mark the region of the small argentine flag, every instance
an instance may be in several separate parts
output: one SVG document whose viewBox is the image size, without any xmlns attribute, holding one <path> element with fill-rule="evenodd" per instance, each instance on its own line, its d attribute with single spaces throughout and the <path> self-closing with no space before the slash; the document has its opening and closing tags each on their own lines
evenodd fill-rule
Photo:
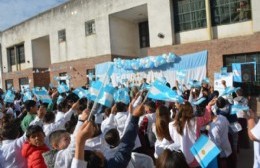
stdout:
<svg viewBox="0 0 260 168">
<path fill-rule="evenodd" d="M 44 90 L 35 90 L 37 89 L 33 90 L 33 94 L 35 95 L 37 99 L 42 101 L 44 103 L 51 103 L 52 101 L 52 100 L 48 94 L 48 92 Z"/>
<path fill-rule="evenodd" d="M 13 103 L 14 102 L 15 96 L 11 90 L 8 90 L 5 96 L 4 101 L 4 102 Z"/>
<path fill-rule="evenodd" d="M 57 88 L 59 93 L 64 93 L 69 91 L 69 88 L 66 84 L 62 83 L 57 87 L 59 88 Z"/>
<path fill-rule="evenodd" d="M 232 105 L 231 108 L 231 114 L 237 114 L 239 112 L 243 111 L 247 112 L 249 109 L 249 107 L 248 106 L 244 106 L 240 104 L 235 104 L 237 105 Z"/>
<path fill-rule="evenodd" d="M 239 89 L 241 88 L 239 87 L 236 88 L 232 87 L 226 87 L 224 91 L 221 95 L 222 96 L 229 95 L 235 92 Z"/>
<path fill-rule="evenodd" d="M 33 100 L 33 97 L 31 91 L 26 91 L 23 96 L 23 102 L 24 102 L 28 100 Z"/>
<path fill-rule="evenodd" d="M 202 168 L 206 168 L 215 158 L 216 160 L 217 155 L 220 153 L 220 149 L 206 136 L 202 134 L 194 144 L 191 148 L 190 150 L 191 152 L 194 156 L 198 162 L 201 166 Z"/>
<path fill-rule="evenodd" d="M 80 87 L 77 88 L 72 92 L 79 96 L 80 99 L 84 97 L 87 98 L 89 98 L 90 94 L 89 94 L 88 90 L 83 89 L 84 88 Z"/>
<path fill-rule="evenodd" d="M 114 94 L 114 101 L 117 102 L 123 102 L 125 104 L 129 104 L 130 102 L 130 97 L 127 90 L 128 89 L 122 88 L 118 89 Z"/>
<path fill-rule="evenodd" d="M 90 98 L 92 101 L 96 101 L 95 100 L 97 97 L 99 93 L 102 86 L 102 82 L 98 80 L 96 81 L 92 81 L 91 83 L 91 87 L 89 88 Z"/>
<path fill-rule="evenodd" d="M 114 87 L 110 85 L 107 85 L 102 88 L 97 100 L 97 102 L 107 107 L 111 107 L 113 103 L 114 99 L 113 97 L 115 90 L 115 88 Z"/>
<path fill-rule="evenodd" d="M 152 84 L 151 88 L 150 88 L 147 96 L 152 99 L 166 101 L 172 101 L 173 97 L 177 95 L 177 93 L 170 88 L 166 86 L 166 85 L 162 83 L 157 80 Z"/>
</svg>

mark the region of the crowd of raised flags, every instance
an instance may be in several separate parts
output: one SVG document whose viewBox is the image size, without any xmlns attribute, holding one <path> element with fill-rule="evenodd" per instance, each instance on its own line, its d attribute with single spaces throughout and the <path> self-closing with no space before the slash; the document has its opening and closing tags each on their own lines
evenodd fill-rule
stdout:
<svg viewBox="0 0 260 168">
<path fill-rule="evenodd" d="M 22 94 L 20 106 L 24 103 L 31 100 L 35 100 L 38 104 L 47 103 L 49 108 L 51 103 L 53 108 L 50 108 L 50 113 L 55 113 L 53 106 L 58 105 L 65 101 L 68 95 L 75 94 L 80 99 L 85 99 L 89 102 L 93 102 L 103 107 L 100 113 L 102 114 L 107 109 L 113 107 L 118 103 L 122 103 L 127 106 L 127 105 L 132 106 L 133 96 L 131 97 L 132 88 L 127 88 L 123 86 L 118 87 L 114 87 L 109 83 L 99 80 L 91 81 L 89 88 L 83 87 L 79 87 L 72 90 L 64 83 L 60 84 L 57 88 L 57 92 L 55 92 L 55 99 L 53 96 L 54 93 L 44 87 L 38 87 L 31 89 L 26 89 Z M 185 105 L 189 100 L 191 107 L 195 108 L 206 102 L 208 103 L 213 100 L 217 101 L 218 96 L 210 92 L 209 79 L 206 78 L 202 81 L 190 80 L 187 86 L 180 84 L 174 88 L 167 86 L 167 79 L 159 79 L 150 84 L 145 83 L 138 89 L 145 95 L 142 95 L 141 100 L 137 98 L 135 101 L 140 101 L 139 104 L 143 101 L 144 105 L 148 101 L 154 102 L 158 108 L 160 102 L 170 110 L 175 117 L 178 113 L 178 108 L 176 104 L 181 107 Z M 223 165 L 219 164 L 219 156 L 220 152 L 227 149 L 222 149 L 222 145 L 216 144 L 216 139 L 213 139 L 203 134 L 199 134 L 199 137 L 194 137 L 197 141 L 190 147 L 190 151 L 198 164 L 194 167 L 201 166 L 202 168 L 211 167 L 222 167 Z M 241 88 L 226 87 L 224 92 L 219 96 L 224 97 L 230 108 L 225 116 L 229 120 L 228 115 L 235 115 L 241 111 L 247 115 L 249 111 L 247 103 L 244 104 L 238 103 L 231 97 Z M 15 102 L 16 93 L 12 90 L 7 90 L 5 94 L 2 95 L 5 104 L 10 104 Z M 102 115 L 101 121 L 95 124 L 102 124 L 102 122 L 109 118 L 110 123 L 106 126 L 114 125 L 110 128 L 118 128 L 116 119 L 112 121 L 111 118 L 112 116 L 108 114 L 108 116 Z M 153 163 L 146 165 L 152 165 L 156 166 L 156 162 L 153 161 L 153 155 L 147 156 L 139 157 L 142 158 L 141 162 L 149 161 Z M 216 104 L 211 104 L 210 110 L 214 116 L 220 115 L 217 111 L 223 107 L 217 107 Z M 7 164 L 5 164 L 6 151 L 2 151 L 0 157 L 1 160 L 0 167 Z M 179 71 L 177 74 L 177 80 L 182 81 L 185 77 L 185 71 Z M 193 93 L 193 89 L 197 89 L 199 91 L 199 95 L 192 100 L 190 99 Z M 131 160 L 127 167 L 131 167 L 130 163 L 136 167 L 138 167 L 139 162 L 135 160 Z M 185 99 L 182 94 L 186 90 L 190 91 L 189 99 Z M 181 150 L 182 148 L 175 147 L 171 150 L 182 152 L 184 157 L 188 154 Z M 126 130 L 128 126 L 123 124 L 127 123 L 126 117 L 124 121 L 120 121 L 123 125 L 123 129 Z M 1 120 L 8 111 L 2 111 Z M 152 123 L 153 127 L 156 127 L 155 121 L 157 116 L 157 114 Z M 194 112 L 194 118 L 199 117 L 203 117 L 204 113 L 203 111 L 201 116 L 197 116 Z M 93 114 L 95 117 L 96 122 L 99 116 L 99 114 Z M 202 94 L 204 88 L 207 91 L 207 95 Z M 122 63 L 118 60 L 117 66 L 122 66 Z M 170 55 L 163 59 L 169 59 L 174 56 Z M 143 120 L 139 122 L 139 129 L 143 123 Z M 206 111 L 207 105 L 206 105 L 201 109 Z M 45 167 L 52 167 L 45 162 Z M 191 162 L 187 162 L 186 165 L 192 166 Z M 208 126 L 213 120 L 209 120 L 207 124 Z M 156 143 L 151 146 L 156 149 Z M 146 117 L 145 113 L 140 120 Z M 232 130 L 236 133 L 241 130 Z M 93 141 L 92 145 L 96 145 L 97 143 Z M 240 125 L 239 124 L 236 120 L 236 125 Z M 94 113 L 97 111 L 91 109 Z M 129 139 L 128 141 L 137 141 Z M 146 60 L 138 60 L 142 62 Z M 125 111 L 117 111 L 121 113 Z M 39 121 L 45 123 L 38 118 Z M 170 119 L 174 121 L 174 117 Z M 64 125 L 60 128 L 64 129 Z M 56 129 L 48 131 L 56 131 Z M 106 135 L 102 135 L 103 139 Z M 184 138 L 184 134 L 180 137 Z M 50 148 L 51 144 L 47 144 Z M 15 113 L 15 108 L 12 112 Z M 126 115 L 131 115 L 126 112 Z M 148 123 L 151 122 L 148 118 Z M 5 126 L 1 125 L 2 129 Z M 70 142 L 75 144 L 75 141 Z M 169 141 L 174 144 L 174 141 Z M 214 96 L 210 98 L 211 94 Z M 156 138 L 156 131 L 154 134 Z M 171 110 L 175 108 L 175 111 Z M 181 123 L 185 125 L 187 123 Z M 198 130 L 202 132 L 204 130 Z M 167 149 L 164 146 L 163 149 Z M 226 156 L 227 159 L 230 156 Z M 15 167 L 19 167 L 16 164 Z"/>
</svg>

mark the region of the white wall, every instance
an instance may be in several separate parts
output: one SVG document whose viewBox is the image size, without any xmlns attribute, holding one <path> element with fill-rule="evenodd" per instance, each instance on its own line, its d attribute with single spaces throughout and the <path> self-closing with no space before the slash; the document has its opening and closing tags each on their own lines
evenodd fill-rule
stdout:
<svg viewBox="0 0 260 168">
<path fill-rule="evenodd" d="M 259 9 L 260 5 L 260 1 L 258 0 L 251 0 L 252 13 L 253 27 L 253 31 L 255 32 L 259 32 L 260 30 L 260 11 Z"/>
<path fill-rule="evenodd" d="M 176 43 L 182 43 L 180 44 L 186 43 L 197 42 L 202 41 L 209 40 L 209 35 L 208 37 L 207 29 L 205 28 L 201 29 L 194 30 L 188 31 L 186 31 L 178 33 L 176 33 Z"/>
<path fill-rule="evenodd" d="M 246 22 L 239 22 L 234 24 L 222 25 L 214 27 L 213 28 L 213 34 L 214 38 L 219 38 L 219 39 L 223 38 L 232 37 L 248 35 L 253 34 L 252 21 L 248 21 Z"/>
<path fill-rule="evenodd" d="M 110 16 L 110 23 L 109 21 L 110 27 L 111 46 L 111 50 L 112 54 L 118 55 L 129 56 L 135 56 L 139 54 L 138 49 L 139 51 L 139 37 L 138 24 L 122 19 L 112 16 Z"/>
<path fill-rule="evenodd" d="M 148 7 L 148 11 L 150 40 L 150 47 L 155 47 L 168 45 L 172 45 L 173 43 L 173 30 L 171 24 L 172 24 L 171 11 L 171 1 L 169 0 L 149 0 Z M 160 38 L 158 37 L 158 33 L 160 33 L 164 34 L 164 38 Z"/>
<path fill-rule="evenodd" d="M 38 39 L 32 40 L 32 49 L 33 61 L 34 67 L 39 68 L 48 68 L 51 62 L 50 57 L 50 52 L 49 37 L 43 37 Z"/>
</svg>

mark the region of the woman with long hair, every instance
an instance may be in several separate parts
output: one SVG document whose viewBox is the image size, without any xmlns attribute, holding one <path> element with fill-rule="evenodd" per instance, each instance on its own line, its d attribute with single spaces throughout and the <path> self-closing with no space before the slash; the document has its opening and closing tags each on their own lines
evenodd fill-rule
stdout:
<svg viewBox="0 0 260 168">
<path fill-rule="evenodd" d="M 159 158 L 158 157 L 163 151 L 165 147 L 173 143 L 173 142 L 170 135 L 168 127 L 169 123 L 171 122 L 170 113 L 169 109 L 165 106 L 159 106 L 156 111 L 156 119 L 155 124 L 153 128 L 153 130 L 155 134 L 157 139 L 155 143 L 155 152 L 154 154 L 155 158 Z"/>
<path fill-rule="evenodd" d="M 195 117 L 194 114 L 193 109 L 190 103 L 188 102 L 184 102 L 181 106 L 180 104 L 179 110 L 176 116 L 175 117 L 173 122 L 169 123 L 169 129 L 170 135 L 172 139 L 177 146 L 180 146 L 180 149 L 183 153 L 186 159 L 186 160 L 190 167 L 198 167 L 199 165 L 192 154 L 191 155 L 190 149 L 200 135 L 200 131 L 201 127 L 209 123 L 211 119 L 211 105 L 215 102 L 210 102 L 206 108 L 205 113 L 203 116 L 199 117 Z M 214 101 L 216 101 L 215 98 Z"/>
</svg>

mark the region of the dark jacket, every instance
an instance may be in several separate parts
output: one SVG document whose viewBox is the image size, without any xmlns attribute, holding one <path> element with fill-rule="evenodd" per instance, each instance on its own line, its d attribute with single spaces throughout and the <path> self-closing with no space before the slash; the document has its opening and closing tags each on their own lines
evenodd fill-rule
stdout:
<svg viewBox="0 0 260 168">
<path fill-rule="evenodd" d="M 132 116 L 130 120 L 130 122 L 127 126 L 125 133 L 122 138 L 114 157 L 106 161 L 106 166 L 104 167 L 111 168 L 125 168 L 127 167 L 129 162 L 131 159 L 131 154 L 133 149 L 135 145 L 135 140 L 137 136 L 138 129 L 138 125 L 139 117 L 134 117 Z"/>
</svg>

